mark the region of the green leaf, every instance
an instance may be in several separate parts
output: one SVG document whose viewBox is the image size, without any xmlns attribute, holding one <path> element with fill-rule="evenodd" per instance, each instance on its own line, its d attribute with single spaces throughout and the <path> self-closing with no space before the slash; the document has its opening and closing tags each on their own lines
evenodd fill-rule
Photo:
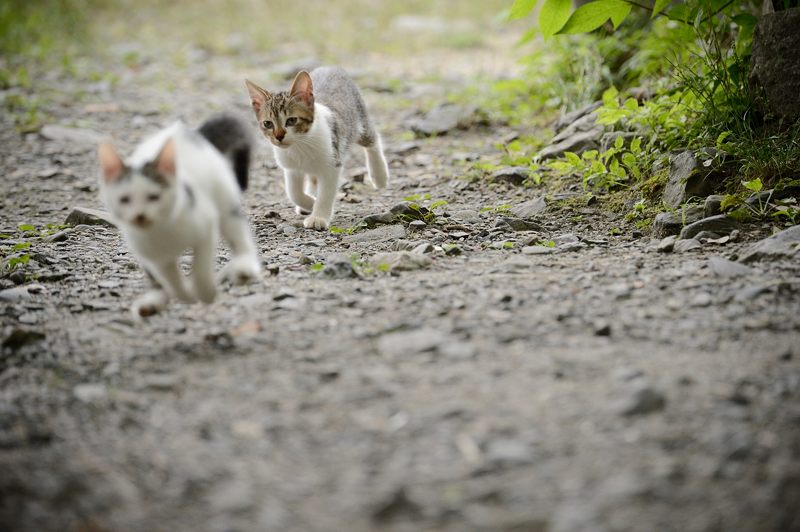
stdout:
<svg viewBox="0 0 800 532">
<path fill-rule="evenodd" d="M 570 163 L 574 166 L 578 167 L 582 166 L 582 161 L 580 157 L 574 153 L 572 152 L 566 152 L 565 151 L 564 156 L 567 160 Z"/>
<path fill-rule="evenodd" d="M 13 251 L 18 251 L 30 248 L 31 244 L 30 242 L 21 242 L 16 244 L 12 247 Z"/>
<path fill-rule="evenodd" d="M 656 17 L 661 11 L 671 3 L 671 0 L 655 0 L 651 17 L 652 18 Z"/>
<path fill-rule="evenodd" d="M 622 136 L 618 136 L 615 141 L 615 148 L 618 150 L 622 148 L 624 144 L 624 141 Z"/>
<path fill-rule="evenodd" d="M 757 18 L 751 14 L 743 13 L 732 17 L 732 21 L 742 28 L 748 28 L 746 29 L 754 28 L 757 22 Z"/>
<path fill-rule="evenodd" d="M 429 210 L 433 211 L 439 207 L 443 206 L 448 204 L 448 202 L 444 200 L 439 200 L 434 202 L 429 206 Z"/>
<path fill-rule="evenodd" d="M 631 141 L 630 150 L 633 154 L 637 154 L 641 152 L 641 144 L 642 140 L 641 137 L 636 137 Z"/>
<path fill-rule="evenodd" d="M 536 5 L 537 0 L 515 0 L 510 10 L 509 15 L 509 20 L 515 20 L 524 18 L 528 16 Z"/>
<path fill-rule="evenodd" d="M 759 177 L 755 179 L 750 181 L 742 181 L 742 185 L 749 190 L 753 191 L 753 192 L 757 193 L 761 191 L 763 187 L 763 185 Z"/>
<path fill-rule="evenodd" d="M 566 23 L 558 32 L 562 34 L 590 32 L 604 24 L 610 18 L 615 29 L 627 16 L 631 12 L 632 5 L 622 0 L 595 0 L 584 5 L 579 8 L 571 15 Z"/>
<path fill-rule="evenodd" d="M 570 17 L 571 0 L 545 0 L 539 14 L 539 24 L 541 32 L 545 38 L 552 36 L 559 32 Z"/>
<path fill-rule="evenodd" d="M 730 131 L 724 131 L 717 137 L 716 142 L 716 148 L 720 148 L 725 140 L 731 133 Z"/>
<path fill-rule="evenodd" d="M 20 224 L 18 227 L 19 230 L 23 232 L 34 231 L 35 229 L 34 225 L 28 224 Z"/>
<path fill-rule="evenodd" d="M 607 89 L 603 92 L 602 99 L 604 105 L 607 106 L 618 107 L 617 97 L 619 93 L 617 89 L 612 85 Z"/>
</svg>

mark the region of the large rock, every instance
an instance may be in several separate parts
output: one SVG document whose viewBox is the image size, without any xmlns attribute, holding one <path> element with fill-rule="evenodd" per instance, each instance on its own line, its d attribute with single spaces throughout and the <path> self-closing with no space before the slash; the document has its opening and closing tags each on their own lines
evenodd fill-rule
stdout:
<svg viewBox="0 0 800 532">
<path fill-rule="evenodd" d="M 800 52 L 800 7 L 762 15 L 756 26 L 752 43 L 751 71 L 749 81 L 755 95 L 762 89 L 766 99 L 766 106 L 775 116 L 793 119 L 800 118 Z"/>
<path fill-rule="evenodd" d="M 662 198 L 665 204 L 672 208 L 676 208 L 692 197 L 703 197 L 709 195 L 723 180 L 724 176 L 713 159 L 717 158 L 719 154 L 716 150 L 708 149 L 700 152 L 685 151 L 671 157 L 669 176 Z"/>
<path fill-rule="evenodd" d="M 558 157 L 562 155 L 566 152 L 571 152 L 579 155 L 586 151 L 595 149 L 599 149 L 599 142 L 604 130 L 602 126 L 597 126 L 592 129 L 575 133 L 542 149 L 537 155 L 540 160 L 544 160 Z"/>
<path fill-rule="evenodd" d="M 739 261 L 745 263 L 750 263 L 765 260 L 773 260 L 788 259 L 800 257 L 800 225 L 796 225 L 760 241 L 750 246 L 743 251 L 739 257 Z"/>
<path fill-rule="evenodd" d="M 583 117 L 591 113 L 603 105 L 601 100 L 587 105 L 581 108 L 563 115 L 558 119 L 554 125 L 554 129 L 558 132 L 560 132 Z"/>
<path fill-rule="evenodd" d="M 681 230 L 680 239 L 689 239 L 694 237 L 704 231 L 721 235 L 727 235 L 737 228 L 738 224 L 733 220 L 723 214 L 701 219 L 688 225 Z"/>
<path fill-rule="evenodd" d="M 547 203 L 544 196 L 524 202 L 515 206 L 511 209 L 511 213 L 521 219 L 527 219 L 538 215 L 544 212 L 547 207 Z"/>
</svg>

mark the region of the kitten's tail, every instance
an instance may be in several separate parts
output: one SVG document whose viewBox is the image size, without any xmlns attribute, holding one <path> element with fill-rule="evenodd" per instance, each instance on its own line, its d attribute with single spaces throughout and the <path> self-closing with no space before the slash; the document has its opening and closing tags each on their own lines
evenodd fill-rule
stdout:
<svg viewBox="0 0 800 532">
<path fill-rule="evenodd" d="M 239 187 L 243 191 L 247 188 L 252 138 L 249 130 L 244 121 L 230 114 L 219 114 L 211 117 L 204 122 L 197 131 L 204 137 L 224 155 L 231 163 Z"/>
</svg>

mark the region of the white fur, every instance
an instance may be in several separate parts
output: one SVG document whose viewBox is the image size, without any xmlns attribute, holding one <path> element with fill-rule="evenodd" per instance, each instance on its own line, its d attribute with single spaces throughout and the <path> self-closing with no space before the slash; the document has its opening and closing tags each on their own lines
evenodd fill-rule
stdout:
<svg viewBox="0 0 800 532">
<path fill-rule="evenodd" d="M 138 169 L 156 158 L 170 138 L 175 142 L 176 181 L 166 188 L 137 173 L 116 183 L 104 184 L 101 191 L 104 200 L 133 252 L 157 281 L 160 287 L 147 293 L 134 303 L 132 310 L 135 314 L 143 316 L 157 312 L 165 307 L 169 296 L 186 301 L 212 302 L 216 294 L 214 267 L 218 238 L 221 233 L 231 247 L 233 256 L 222 276 L 235 283 L 255 278 L 260 270 L 258 254 L 246 220 L 239 212 L 240 192 L 233 173 L 226 159 L 204 139 L 178 122 L 143 142 L 125 162 L 127 168 Z M 178 266 L 178 260 L 188 248 L 194 253 L 191 287 L 187 286 Z M 143 228 L 132 223 L 137 214 L 145 214 L 153 223 Z M 146 202 L 147 194 L 161 189 L 162 201 Z M 132 198 L 124 206 L 119 200 L 123 194 Z M 191 188 L 193 200 L 189 197 L 185 184 Z"/>
<path fill-rule="evenodd" d="M 288 197 L 297 207 L 297 213 L 311 213 L 304 221 L 304 227 L 321 230 L 329 228 L 332 217 L 342 167 L 336 168 L 333 150 L 330 123 L 331 112 L 329 108 L 316 102 L 314 108 L 315 119 L 309 131 L 304 134 L 296 134 L 292 128 L 288 128 L 283 143 L 286 147 L 272 146 L 277 163 L 284 170 L 285 186 Z M 380 138 L 373 147 L 365 149 L 369 174 L 374 187 L 381 188 L 386 186 L 389 174 L 387 163 L 383 155 Z"/>
</svg>

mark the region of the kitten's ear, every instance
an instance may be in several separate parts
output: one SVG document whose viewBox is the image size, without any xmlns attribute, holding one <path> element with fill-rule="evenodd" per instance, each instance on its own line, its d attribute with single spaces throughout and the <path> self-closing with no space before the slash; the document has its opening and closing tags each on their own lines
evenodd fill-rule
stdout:
<svg viewBox="0 0 800 532">
<path fill-rule="evenodd" d="M 154 161 L 155 166 L 159 174 L 164 177 L 169 181 L 173 180 L 176 172 L 175 151 L 175 144 L 174 140 L 169 138 Z"/>
<path fill-rule="evenodd" d="M 266 104 L 271 97 L 267 91 L 256 85 L 248 80 L 244 80 L 248 89 L 251 100 L 251 104 L 255 112 L 258 114 Z"/>
<path fill-rule="evenodd" d="M 124 163 L 117 153 L 113 146 L 107 142 L 102 142 L 98 148 L 98 156 L 102 172 L 103 180 L 107 183 L 114 183 L 124 173 L 125 167 Z"/>
<path fill-rule="evenodd" d="M 314 102 L 313 87 L 311 77 L 307 71 L 300 71 L 295 78 L 295 79 L 290 90 L 290 95 L 302 101 L 309 106 L 313 106 Z"/>
</svg>

